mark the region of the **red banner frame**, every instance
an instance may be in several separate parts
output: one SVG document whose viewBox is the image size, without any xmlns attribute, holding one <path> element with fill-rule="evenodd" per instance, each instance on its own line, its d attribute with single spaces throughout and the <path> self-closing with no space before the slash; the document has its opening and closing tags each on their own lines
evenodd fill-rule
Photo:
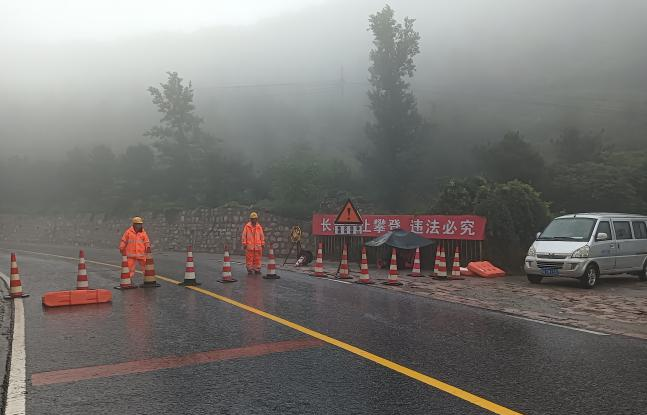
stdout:
<svg viewBox="0 0 647 415">
<path fill-rule="evenodd" d="M 428 239 L 478 240 L 485 240 L 486 217 L 472 215 L 363 215 L 362 233 L 354 236 L 376 237 L 392 230 L 400 228 L 417 234 Z M 329 236 L 340 235 L 335 232 L 335 214 L 328 214 L 314 213 L 312 221 L 312 234 L 319 236 Z"/>
</svg>

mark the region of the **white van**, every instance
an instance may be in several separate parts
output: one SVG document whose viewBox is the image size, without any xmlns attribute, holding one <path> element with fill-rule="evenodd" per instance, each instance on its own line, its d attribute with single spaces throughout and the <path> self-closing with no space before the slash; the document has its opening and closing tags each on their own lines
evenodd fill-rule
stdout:
<svg viewBox="0 0 647 415">
<path fill-rule="evenodd" d="M 579 279 L 582 286 L 589 289 L 595 286 L 601 274 L 618 274 L 627 273 L 637 275 L 641 281 L 647 281 L 647 216 L 628 214 L 600 213 L 578 213 L 555 218 L 543 232 L 537 234 L 537 239 L 530 248 L 524 262 L 524 268 L 529 282 L 537 284 L 545 277 L 569 277 Z"/>
</svg>

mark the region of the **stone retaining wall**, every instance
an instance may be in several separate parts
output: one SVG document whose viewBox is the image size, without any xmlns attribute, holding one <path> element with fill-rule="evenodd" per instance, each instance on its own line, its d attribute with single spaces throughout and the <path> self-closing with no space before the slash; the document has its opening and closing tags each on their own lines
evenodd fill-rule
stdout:
<svg viewBox="0 0 647 415">
<path fill-rule="evenodd" d="M 217 208 L 205 208 L 168 212 L 145 212 L 139 213 L 144 219 L 146 228 L 154 249 L 161 250 L 184 250 L 188 244 L 192 244 L 195 252 L 222 252 L 226 244 L 233 253 L 241 253 L 241 235 L 244 224 L 248 221 L 250 208 L 226 206 Z M 22 242 L 47 243 L 93 247 L 117 248 L 121 236 L 130 224 L 130 217 L 111 217 L 101 214 L 83 214 L 67 216 L 38 216 L 7 214 L 0 214 L 0 240 Z M 310 223 L 281 217 L 267 212 L 259 212 L 260 222 L 264 227 L 267 243 L 273 245 L 277 255 L 286 255 L 291 245 L 289 235 L 291 227 L 298 224 L 303 231 L 302 243 L 306 247 L 311 246 Z"/>
</svg>

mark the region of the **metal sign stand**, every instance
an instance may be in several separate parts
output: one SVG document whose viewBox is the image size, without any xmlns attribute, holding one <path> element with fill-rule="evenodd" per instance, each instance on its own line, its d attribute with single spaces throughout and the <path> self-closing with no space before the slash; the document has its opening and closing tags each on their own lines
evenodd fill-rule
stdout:
<svg viewBox="0 0 647 415">
<path fill-rule="evenodd" d="M 363 228 L 363 221 L 359 213 L 349 198 L 335 219 L 334 226 L 335 235 L 342 235 L 343 237 L 342 251 L 340 254 L 340 259 L 337 270 L 335 275 L 338 276 L 341 268 L 341 260 L 344 244 L 348 250 L 349 245 L 348 243 L 350 235 L 361 235 Z"/>
<path fill-rule="evenodd" d="M 285 266 L 294 248 L 296 247 L 296 251 L 297 259 L 299 258 L 301 251 L 301 240 L 302 232 L 300 226 L 293 226 L 290 233 L 290 239 L 292 243 L 288 253 L 282 265 Z"/>
</svg>

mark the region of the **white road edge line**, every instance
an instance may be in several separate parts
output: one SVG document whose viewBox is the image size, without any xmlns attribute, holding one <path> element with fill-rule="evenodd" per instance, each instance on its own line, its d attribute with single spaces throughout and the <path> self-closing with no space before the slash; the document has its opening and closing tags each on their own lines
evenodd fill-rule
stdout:
<svg viewBox="0 0 647 415">
<path fill-rule="evenodd" d="M 4 415 L 24 415 L 26 403 L 26 361 L 25 338 L 24 310 L 22 298 L 16 298 L 12 300 L 14 308 L 14 316 L 11 355 L 9 370 L 9 377 Z M 9 280 L 7 276 L 0 272 L 0 277 L 9 285 Z"/>
<path fill-rule="evenodd" d="M 563 328 L 586 333 L 591 334 L 602 336 L 609 336 L 612 334 L 599 332 L 591 330 L 574 327 L 543 321 L 529 318 L 520 316 L 511 315 L 506 313 L 506 315 L 512 318 L 518 319 L 522 320 L 536 323 L 546 325 Z"/>
<path fill-rule="evenodd" d="M 345 284 L 351 284 L 351 283 L 347 281 L 343 281 L 335 279 L 328 278 L 333 282 Z"/>
</svg>

